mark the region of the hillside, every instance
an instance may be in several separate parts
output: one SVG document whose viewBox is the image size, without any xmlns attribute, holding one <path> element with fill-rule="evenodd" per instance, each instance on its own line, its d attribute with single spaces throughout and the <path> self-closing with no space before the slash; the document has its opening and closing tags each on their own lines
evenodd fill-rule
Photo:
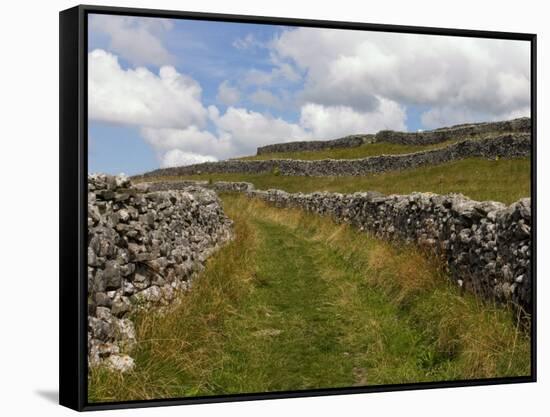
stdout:
<svg viewBox="0 0 550 417">
<path fill-rule="evenodd" d="M 442 142 L 438 144 L 426 145 L 408 145 L 385 143 L 384 142 L 363 144 L 356 147 L 343 147 L 313 150 L 281 152 L 263 153 L 255 155 L 235 158 L 241 160 L 259 160 L 282 159 L 312 160 L 333 159 L 356 159 L 382 155 L 393 155 L 404 154 L 441 148 L 459 141 L 459 139 Z"/>
<path fill-rule="evenodd" d="M 245 174 L 208 174 L 150 177 L 139 181 L 172 181 L 185 180 L 228 181 L 244 181 L 253 183 L 257 189 L 277 188 L 290 192 L 303 192 L 326 191 L 347 193 L 361 191 L 376 191 L 386 194 L 407 194 L 415 191 L 424 192 L 435 192 L 440 194 L 461 193 L 480 201 L 491 200 L 509 203 L 531 195 L 530 184 L 530 160 L 525 158 L 506 160 L 494 160 L 472 159 L 403 171 L 367 176 L 309 177 L 284 176 L 273 173 Z"/>
<path fill-rule="evenodd" d="M 286 176 L 324 177 L 345 176 L 367 176 L 395 171 L 400 171 L 444 164 L 474 158 L 481 158 L 490 160 L 526 158 L 531 155 L 531 135 L 529 130 L 524 130 L 526 124 L 530 126 L 530 119 L 516 119 L 508 123 L 486 124 L 481 132 L 475 130 L 467 136 L 460 130 L 465 128 L 452 128 L 426 132 L 420 134 L 392 132 L 383 132 L 385 140 L 357 145 L 355 142 L 349 146 L 340 145 L 336 148 L 309 150 L 304 150 L 302 145 L 310 142 L 293 142 L 270 145 L 270 150 L 285 149 L 282 153 L 267 153 L 265 149 L 256 156 L 157 169 L 134 177 L 135 181 L 156 177 L 208 174 L 253 174 L 270 173 Z M 446 140 L 427 145 L 425 138 L 433 139 L 435 137 Z M 316 147 L 334 143 L 334 141 L 316 141 Z M 500 130 L 488 131 L 488 126 L 498 125 Z M 288 151 L 289 147 L 298 147 L 297 151 Z M 514 125 L 516 129 L 505 131 L 504 127 L 511 129 Z M 448 132 L 458 132 L 455 137 Z"/>
</svg>

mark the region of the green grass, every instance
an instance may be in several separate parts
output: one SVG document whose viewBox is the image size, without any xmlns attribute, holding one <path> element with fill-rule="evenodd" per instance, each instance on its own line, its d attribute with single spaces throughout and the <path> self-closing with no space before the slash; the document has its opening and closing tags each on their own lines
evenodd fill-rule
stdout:
<svg viewBox="0 0 550 417">
<path fill-rule="evenodd" d="M 206 269 L 180 303 L 162 314 L 151 312 L 136 316 L 138 345 L 132 354 L 136 360 L 135 371 L 123 375 L 100 369 L 92 370 L 89 380 L 89 398 L 92 402 L 302 389 L 527 375 L 530 371 L 530 346 L 528 333 L 520 330 L 511 308 L 482 302 L 470 295 L 461 295 L 447 280 L 437 261 L 426 257 L 413 247 L 391 245 L 345 225 L 336 225 L 330 220 L 295 210 L 273 208 L 239 195 L 224 195 L 225 212 L 235 221 L 236 238 L 208 261 Z"/>
<path fill-rule="evenodd" d="M 521 198 L 530 196 L 530 162 L 529 158 L 490 160 L 473 158 L 440 165 L 367 176 L 331 177 L 310 177 L 275 175 L 271 173 L 253 174 L 207 174 L 173 177 L 160 177 L 147 180 L 168 180 L 189 179 L 222 181 L 247 181 L 253 183 L 257 189 L 277 188 L 290 192 L 303 192 L 326 191 L 348 193 L 360 191 L 377 191 L 387 194 L 406 194 L 416 191 L 444 194 L 451 193 L 462 193 L 475 200 L 490 200 L 511 203 Z"/>
<path fill-rule="evenodd" d="M 426 145 L 405 145 L 382 142 L 367 144 L 351 148 L 341 148 L 327 149 L 312 151 L 290 152 L 277 152 L 258 155 L 247 156 L 235 159 L 250 160 L 287 159 L 316 160 L 323 159 L 355 159 L 381 155 L 402 154 L 438 149 L 466 139 L 480 140 L 495 136 L 495 133 L 465 137 L 460 137 L 436 144 Z M 507 134 L 503 132 L 498 135 Z"/>
<path fill-rule="evenodd" d="M 327 159 L 355 159 L 381 155 L 398 154 L 403 154 L 440 148 L 455 142 L 456 141 L 447 141 L 439 144 L 429 145 L 405 145 L 386 143 L 382 142 L 378 143 L 366 144 L 357 147 L 349 148 L 341 148 L 327 149 L 312 151 L 290 152 L 280 152 L 242 157 L 235 159 L 248 160 L 290 159 L 312 160 Z"/>
</svg>

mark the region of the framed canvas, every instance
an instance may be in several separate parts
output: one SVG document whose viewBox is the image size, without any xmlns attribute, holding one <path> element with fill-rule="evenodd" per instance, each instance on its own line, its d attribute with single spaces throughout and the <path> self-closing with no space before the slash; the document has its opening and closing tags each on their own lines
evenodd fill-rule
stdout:
<svg viewBox="0 0 550 417">
<path fill-rule="evenodd" d="M 79 6 L 60 12 L 60 404 L 78 410 L 91 410 L 529 382 L 536 381 L 536 169 L 536 35 L 530 34 L 93 6 Z"/>
</svg>

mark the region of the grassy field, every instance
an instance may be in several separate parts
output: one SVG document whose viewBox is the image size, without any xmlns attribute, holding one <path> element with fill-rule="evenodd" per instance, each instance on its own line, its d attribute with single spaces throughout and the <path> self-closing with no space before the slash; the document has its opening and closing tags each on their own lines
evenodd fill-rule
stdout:
<svg viewBox="0 0 550 417">
<path fill-rule="evenodd" d="M 490 200 L 511 203 L 521 198 L 530 196 L 530 162 L 529 158 L 490 160 L 473 158 L 440 165 L 360 177 L 311 177 L 275 175 L 271 173 L 253 174 L 206 174 L 176 177 L 158 177 L 159 180 L 193 179 L 202 180 L 247 181 L 253 183 L 257 189 L 277 188 L 291 192 L 302 192 L 325 191 L 348 193 L 360 191 L 377 191 L 387 194 L 406 194 L 416 191 L 441 193 L 462 193 L 475 200 Z"/>
<path fill-rule="evenodd" d="M 366 144 L 356 147 L 327 149 L 312 151 L 290 152 L 279 152 L 241 157 L 235 159 L 250 160 L 287 159 L 316 160 L 323 159 L 355 159 L 381 155 L 402 154 L 411 153 L 441 148 L 465 139 L 476 140 L 481 140 L 495 136 L 495 133 L 464 137 L 460 137 L 436 144 L 426 145 L 405 145 L 382 142 L 376 143 Z M 507 132 L 502 132 L 498 134 L 503 136 Z"/>
<path fill-rule="evenodd" d="M 113 373 L 104 369 L 92 370 L 89 380 L 89 400 L 95 402 L 349 386 L 527 375 L 530 371 L 530 342 L 526 332 L 520 330 L 511 309 L 483 302 L 469 295 L 461 295 L 456 287 L 450 285 L 436 260 L 429 260 L 412 247 L 391 245 L 345 225 L 336 225 L 330 220 L 295 210 L 273 208 L 239 195 L 225 195 L 223 199 L 226 212 L 235 222 L 236 238 L 208 261 L 206 270 L 195 282 L 192 290 L 182 297 L 182 303 L 163 313 L 153 311 L 135 316 L 139 344 L 132 354 L 136 360 L 136 370 L 127 374 Z"/>
<path fill-rule="evenodd" d="M 452 143 L 457 142 L 451 140 L 439 144 L 429 145 L 405 145 L 386 143 L 382 142 L 378 143 L 366 144 L 357 147 L 349 148 L 342 148 L 328 149 L 313 151 L 289 152 L 280 152 L 249 156 L 235 159 L 250 160 L 287 159 L 317 160 L 322 159 L 354 159 L 380 155 L 399 154 L 404 154 L 427 150 L 436 149 L 447 146 Z"/>
</svg>

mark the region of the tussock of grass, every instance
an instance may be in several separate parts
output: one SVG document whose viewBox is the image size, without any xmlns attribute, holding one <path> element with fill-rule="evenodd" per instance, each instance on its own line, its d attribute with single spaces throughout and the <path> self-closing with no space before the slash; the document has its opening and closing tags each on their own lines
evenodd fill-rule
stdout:
<svg viewBox="0 0 550 417">
<path fill-rule="evenodd" d="M 441 194 L 454 193 L 462 193 L 473 199 L 482 201 L 489 200 L 511 203 L 521 198 L 530 196 L 530 162 L 529 158 L 490 160 L 473 158 L 440 165 L 359 177 L 311 177 L 274 175 L 270 173 L 258 174 L 208 174 L 174 177 L 160 177 L 147 180 L 163 180 L 194 179 L 198 180 L 211 179 L 215 181 L 247 181 L 252 183 L 259 189 L 277 188 L 290 192 L 303 192 L 326 191 L 348 193 L 360 191 L 377 191 L 387 194 L 407 194 L 415 191 L 422 192 L 433 192 Z"/>
<path fill-rule="evenodd" d="M 297 210 L 277 209 L 238 195 L 227 195 L 223 197 L 226 213 L 235 220 L 236 239 L 209 261 L 206 270 L 195 282 L 192 290 L 181 298 L 181 303 L 163 314 L 147 313 L 136 316 L 139 344 L 135 351 L 136 370 L 124 376 L 101 369 L 92 371 L 90 378 L 90 401 L 125 400 L 382 384 L 530 375 L 530 344 L 528 332 L 520 330 L 511 308 L 483 302 L 469 294 L 462 294 L 449 283 L 437 260 L 425 257 L 414 247 L 380 241 L 347 225 L 336 225 L 331 220 Z"/>
</svg>

